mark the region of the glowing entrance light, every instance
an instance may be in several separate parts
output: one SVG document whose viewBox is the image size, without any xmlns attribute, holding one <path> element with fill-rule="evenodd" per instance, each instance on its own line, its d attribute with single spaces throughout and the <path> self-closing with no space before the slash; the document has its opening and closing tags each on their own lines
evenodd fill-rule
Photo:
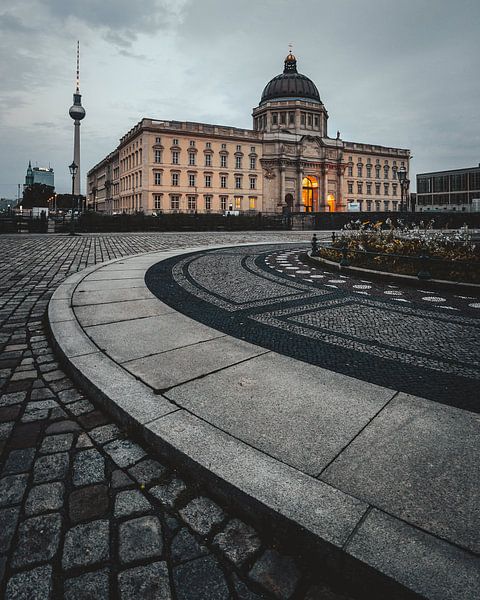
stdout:
<svg viewBox="0 0 480 600">
<path fill-rule="evenodd" d="M 328 194 L 327 199 L 327 203 L 328 211 L 331 212 L 335 212 L 336 210 L 336 202 L 334 194 Z"/>
<path fill-rule="evenodd" d="M 318 210 L 318 188 L 319 186 L 317 177 L 311 175 L 306 177 L 302 179 L 302 203 L 304 207 L 305 212 L 313 212 Z"/>
</svg>

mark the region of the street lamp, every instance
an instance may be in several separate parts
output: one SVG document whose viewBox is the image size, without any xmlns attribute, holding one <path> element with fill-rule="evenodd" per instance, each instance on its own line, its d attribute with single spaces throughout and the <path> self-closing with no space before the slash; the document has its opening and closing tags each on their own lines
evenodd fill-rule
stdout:
<svg viewBox="0 0 480 600">
<path fill-rule="evenodd" d="M 75 177 L 78 170 L 78 166 L 74 161 L 69 166 L 69 170 L 72 177 L 72 205 L 71 222 L 70 235 L 76 235 L 75 230 L 74 212 L 75 206 L 75 197 L 74 193 L 75 185 Z"/>
<path fill-rule="evenodd" d="M 407 177 L 407 171 L 405 166 L 401 166 L 397 171 L 398 180 L 400 184 L 401 190 L 401 212 L 407 212 L 408 206 L 407 195 L 410 181 Z"/>
</svg>

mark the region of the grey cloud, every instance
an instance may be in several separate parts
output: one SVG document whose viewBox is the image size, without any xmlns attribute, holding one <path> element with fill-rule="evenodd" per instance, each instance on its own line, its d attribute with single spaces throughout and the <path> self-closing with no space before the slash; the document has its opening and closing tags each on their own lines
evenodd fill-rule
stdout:
<svg viewBox="0 0 480 600">
<path fill-rule="evenodd" d="M 3 33 L 26 33 L 31 32 L 31 27 L 25 25 L 21 19 L 14 15 L 5 11 L 4 13 L 0 14 L 0 31 Z"/>
</svg>

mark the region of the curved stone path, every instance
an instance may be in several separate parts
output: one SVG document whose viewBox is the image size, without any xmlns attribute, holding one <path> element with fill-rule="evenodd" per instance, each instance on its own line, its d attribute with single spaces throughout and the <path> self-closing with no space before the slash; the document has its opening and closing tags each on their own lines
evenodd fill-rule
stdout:
<svg viewBox="0 0 480 600">
<path fill-rule="evenodd" d="M 322 565 L 309 566 L 307 558 L 292 557 L 271 539 L 265 539 L 229 509 L 213 501 L 198 484 L 157 459 L 118 426 L 78 390 L 59 365 L 49 343 L 43 321 L 47 304 L 56 287 L 70 274 L 105 260 L 146 251 L 182 248 L 197 245 L 308 239 L 310 234 L 259 233 L 205 234 L 144 234 L 64 236 L 1 236 L 0 245 L 2 260 L 0 268 L 0 339 L 2 350 L 0 362 L 0 596 L 6 600 L 62 598 L 68 599 L 121 598 L 196 600 L 278 598 L 347 600 L 347 596 L 324 582 L 329 570 Z"/>
</svg>

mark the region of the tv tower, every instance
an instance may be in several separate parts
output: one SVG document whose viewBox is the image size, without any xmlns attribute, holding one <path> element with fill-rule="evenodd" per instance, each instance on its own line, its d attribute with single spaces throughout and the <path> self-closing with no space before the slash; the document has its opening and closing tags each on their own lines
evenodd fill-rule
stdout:
<svg viewBox="0 0 480 600">
<path fill-rule="evenodd" d="M 74 195 L 80 195 L 80 122 L 85 116 L 86 112 L 81 103 L 81 95 L 79 89 L 80 82 L 79 81 L 79 41 L 77 41 L 77 51 L 76 74 L 76 89 L 73 95 L 73 104 L 69 110 L 69 115 L 74 121 L 74 154 L 73 161 L 78 167 L 74 183 Z"/>
</svg>

